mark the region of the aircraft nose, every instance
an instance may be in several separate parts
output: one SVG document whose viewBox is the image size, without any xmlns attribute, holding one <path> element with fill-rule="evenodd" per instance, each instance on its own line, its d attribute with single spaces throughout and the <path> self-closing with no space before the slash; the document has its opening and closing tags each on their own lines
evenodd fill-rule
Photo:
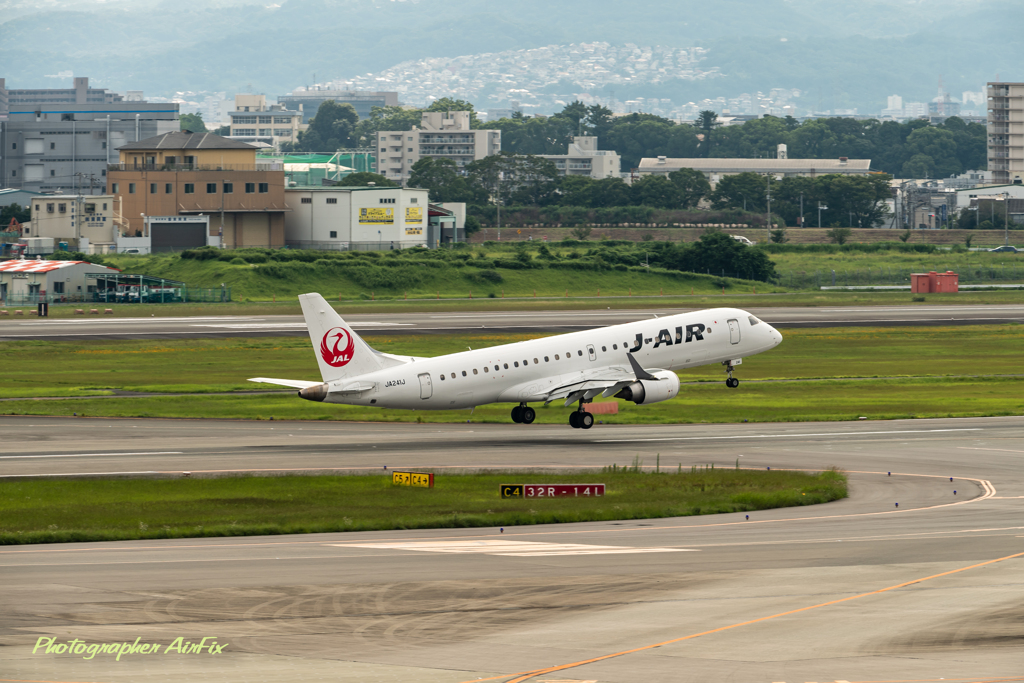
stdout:
<svg viewBox="0 0 1024 683">
<path fill-rule="evenodd" d="M 774 344 L 777 345 L 783 340 L 783 337 L 779 331 L 775 328 L 770 326 L 770 330 L 771 330 L 770 334 Z"/>
</svg>

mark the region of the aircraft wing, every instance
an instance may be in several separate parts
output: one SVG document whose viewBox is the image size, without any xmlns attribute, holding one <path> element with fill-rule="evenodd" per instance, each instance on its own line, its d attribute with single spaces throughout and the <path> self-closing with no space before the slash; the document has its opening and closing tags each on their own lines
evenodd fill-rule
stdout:
<svg viewBox="0 0 1024 683">
<path fill-rule="evenodd" d="M 610 396 L 637 380 L 635 374 L 625 368 L 619 367 L 606 367 L 585 373 L 578 380 L 554 388 L 547 393 L 544 400 L 546 404 L 564 398 L 566 406 L 582 398 L 589 399 L 601 394 L 605 396 Z"/>
<path fill-rule="evenodd" d="M 628 354 L 629 368 L 618 366 L 610 366 L 583 373 L 579 380 L 552 389 L 545 397 L 545 404 L 564 398 L 566 406 L 581 399 L 591 399 L 600 394 L 605 397 L 612 396 L 627 386 L 641 379 L 656 381 L 658 379 L 642 368 L 632 355 Z"/>
<path fill-rule="evenodd" d="M 259 378 L 250 378 L 248 381 L 259 383 L 264 383 L 302 389 L 323 384 L 323 382 L 307 381 L 257 377 Z"/>
</svg>

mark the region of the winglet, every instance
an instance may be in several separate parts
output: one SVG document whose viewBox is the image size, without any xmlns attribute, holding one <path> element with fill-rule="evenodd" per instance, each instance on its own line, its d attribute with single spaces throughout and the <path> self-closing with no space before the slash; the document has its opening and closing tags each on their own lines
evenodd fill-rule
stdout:
<svg viewBox="0 0 1024 683">
<path fill-rule="evenodd" d="M 637 380 L 648 380 L 657 381 L 658 378 L 645 371 L 635 359 L 633 355 L 629 353 L 626 354 Z"/>
</svg>

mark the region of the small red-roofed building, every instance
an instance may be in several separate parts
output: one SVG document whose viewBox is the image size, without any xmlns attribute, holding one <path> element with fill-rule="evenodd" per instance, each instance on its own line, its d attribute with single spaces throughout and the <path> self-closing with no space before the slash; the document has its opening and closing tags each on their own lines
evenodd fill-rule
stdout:
<svg viewBox="0 0 1024 683">
<path fill-rule="evenodd" d="M 95 279 L 91 280 L 91 285 L 86 281 L 89 274 L 107 274 L 111 275 L 121 273 L 118 269 L 82 261 L 32 260 L 9 260 L 0 262 L 0 305 L 33 305 L 38 302 L 69 301 L 83 301 L 91 298 L 90 286 L 95 286 Z"/>
</svg>

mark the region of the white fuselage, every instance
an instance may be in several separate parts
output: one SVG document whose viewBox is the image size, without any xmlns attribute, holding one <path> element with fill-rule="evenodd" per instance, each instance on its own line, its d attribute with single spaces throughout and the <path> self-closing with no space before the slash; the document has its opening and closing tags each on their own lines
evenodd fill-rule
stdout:
<svg viewBox="0 0 1024 683">
<path fill-rule="evenodd" d="M 630 368 L 626 353 L 631 353 L 643 368 L 673 370 L 739 359 L 769 350 L 782 340 L 777 330 L 740 309 L 720 308 L 636 321 L 625 324 L 424 359 L 359 376 L 357 379 L 330 381 L 326 402 L 405 409 L 438 410 L 471 407 L 490 403 L 543 401 L 550 390 L 577 381 L 602 368 Z M 357 382 L 363 387 L 374 386 L 357 392 L 344 390 Z"/>
</svg>

